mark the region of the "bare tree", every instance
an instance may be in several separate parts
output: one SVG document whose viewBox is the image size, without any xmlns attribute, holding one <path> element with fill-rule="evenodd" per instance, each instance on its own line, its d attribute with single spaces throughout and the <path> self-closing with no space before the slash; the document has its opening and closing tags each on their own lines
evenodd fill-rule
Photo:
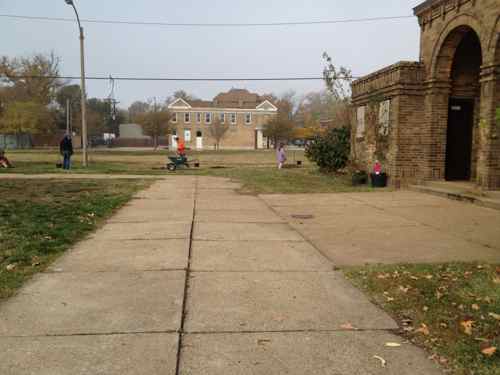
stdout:
<svg viewBox="0 0 500 375">
<path fill-rule="evenodd" d="M 155 103 L 150 105 L 150 107 L 147 111 L 137 115 L 135 119 L 136 122 L 141 125 L 145 133 L 153 138 L 154 144 L 154 148 L 157 149 L 159 141 L 159 136 L 167 134 L 169 130 L 169 126 L 170 118 L 171 114 L 165 106 L 160 106 Z"/>
<path fill-rule="evenodd" d="M 351 84 L 353 79 L 351 70 L 345 67 L 341 66 L 337 67 L 334 63 L 332 58 L 325 52 L 323 55 L 326 65 L 323 71 L 323 77 L 327 87 L 330 92 L 334 95 L 337 100 L 350 102 L 351 96 Z"/>
<path fill-rule="evenodd" d="M 139 115 L 148 112 L 150 109 L 150 103 L 139 101 L 135 101 L 130 105 L 128 109 L 129 117 L 130 121 L 135 121 L 135 118 Z"/>
<path fill-rule="evenodd" d="M 215 149 L 218 150 L 220 149 L 220 144 L 221 142 L 225 137 L 229 129 L 229 125 L 226 120 L 223 124 L 218 117 L 216 118 L 209 127 L 209 133 L 215 142 Z"/>
</svg>

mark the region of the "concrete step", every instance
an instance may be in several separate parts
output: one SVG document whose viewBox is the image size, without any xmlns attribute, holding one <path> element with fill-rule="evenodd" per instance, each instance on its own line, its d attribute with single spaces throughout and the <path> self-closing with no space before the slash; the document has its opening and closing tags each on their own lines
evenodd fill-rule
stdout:
<svg viewBox="0 0 500 375">
<path fill-rule="evenodd" d="M 486 193 L 480 193 L 475 191 L 461 190 L 456 188 L 456 185 L 452 185 L 448 187 L 444 184 L 438 184 L 440 185 L 435 184 L 425 185 L 410 185 L 408 190 L 439 196 L 458 201 L 466 202 L 484 207 L 500 210 L 500 197 L 494 191 L 492 194 Z"/>
</svg>

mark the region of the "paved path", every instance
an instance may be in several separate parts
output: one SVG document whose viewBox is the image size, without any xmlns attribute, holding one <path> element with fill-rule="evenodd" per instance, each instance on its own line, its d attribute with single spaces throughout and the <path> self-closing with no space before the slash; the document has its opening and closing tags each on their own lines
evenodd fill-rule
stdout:
<svg viewBox="0 0 500 375">
<path fill-rule="evenodd" d="M 422 351 L 391 333 L 397 326 L 392 319 L 373 305 L 357 290 L 347 283 L 329 260 L 260 198 L 239 195 L 234 192 L 235 184 L 216 178 L 174 177 L 155 183 L 150 189 L 141 193 L 102 228 L 63 257 L 46 272 L 37 276 L 15 297 L 0 305 L 0 374 L 5 375 L 44 374 L 49 375 L 72 374 L 225 375 L 314 374 L 318 375 L 377 374 L 392 375 L 432 375 L 441 373 Z M 386 342 L 403 343 L 399 348 L 385 347 Z M 388 366 L 382 367 L 375 355 L 386 359 Z M 358 331 L 347 331 L 346 324 L 358 327 Z"/>
<path fill-rule="evenodd" d="M 398 192 L 330 194 L 265 195 L 261 197 L 280 216 L 312 243 L 330 260 L 338 266 L 386 263 L 384 264 L 468 261 L 484 261 L 496 263 L 500 262 L 500 211 L 431 195 L 408 191 L 396 191 Z"/>
</svg>

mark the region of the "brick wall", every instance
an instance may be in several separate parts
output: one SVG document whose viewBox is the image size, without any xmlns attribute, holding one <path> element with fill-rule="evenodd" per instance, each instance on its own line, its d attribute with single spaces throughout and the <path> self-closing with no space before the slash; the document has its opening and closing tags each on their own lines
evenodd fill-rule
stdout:
<svg viewBox="0 0 500 375">
<path fill-rule="evenodd" d="M 496 112 L 500 105 L 500 0 L 429 0 L 414 9 L 421 28 L 420 63 L 401 63 L 385 68 L 353 83 L 353 101 L 355 108 L 382 99 L 391 98 L 391 131 L 387 153 L 387 170 L 392 175 L 391 183 L 396 186 L 427 180 L 440 180 L 445 179 L 449 98 L 467 98 L 473 100 L 475 105 L 471 162 L 472 180 L 486 189 L 500 189 L 500 125 L 496 120 Z M 353 156 L 364 165 L 372 163 L 377 143 L 370 135 L 371 130 L 367 129 L 367 138 L 353 141 L 355 148 Z"/>
</svg>

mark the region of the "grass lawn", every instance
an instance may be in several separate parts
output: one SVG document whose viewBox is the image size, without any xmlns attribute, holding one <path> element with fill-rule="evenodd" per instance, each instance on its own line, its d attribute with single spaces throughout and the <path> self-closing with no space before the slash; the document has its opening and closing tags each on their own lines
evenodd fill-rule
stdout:
<svg viewBox="0 0 500 375">
<path fill-rule="evenodd" d="M 345 273 L 352 282 L 367 293 L 373 301 L 391 314 L 399 322 L 403 334 L 410 341 L 427 349 L 429 356 L 456 375 L 495 375 L 500 373 L 500 267 L 495 265 L 479 264 L 443 264 L 439 265 L 413 265 L 360 267 L 347 269 Z"/>
<path fill-rule="evenodd" d="M 370 191 L 369 186 L 351 187 L 350 176 L 336 175 L 326 175 L 319 173 L 316 167 L 307 161 L 302 150 L 288 151 L 289 165 L 294 167 L 298 159 L 304 163 L 301 168 L 289 168 L 281 170 L 276 169 L 275 154 L 273 150 L 251 151 L 224 150 L 220 151 L 187 152 L 190 160 L 199 160 L 200 168 L 179 170 L 172 174 L 179 175 L 193 175 L 226 177 L 242 183 L 243 187 L 241 192 L 250 194 L 267 193 L 317 193 L 363 191 Z M 169 153 L 165 150 L 153 151 L 144 150 L 136 151 L 112 150 L 105 149 L 91 151 L 90 168 L 82 169 L 80 161 L 80 155 L 75 155 L 73 173 L 133 174 L 138 175 L 169 175 L 173 173 L 161 169 L 166 163 L 166 157 Z M 29 174 L 52 173 L 65 173 L 61 170 L 54 167 L 59 158 L 57 152 L 53 150 L 20 150 L 7 153 L 16 168 L 8 170 L 0 170 L 0 174 L 5 173 L 24 173 Z"/>
<path fill-rule="evenodd" d="M 73 244 L 95 229 L 101 222 L 131 198 L 134 193 L 145 187 L 147 183 L 140 180 L 108 180 L 104 181 L 82 180 L 0 180 L 0 250 L 0 300 L 11 296 L 22 284 L 30 276 L 44 269 L 56 258 Z"/>
</svg>

